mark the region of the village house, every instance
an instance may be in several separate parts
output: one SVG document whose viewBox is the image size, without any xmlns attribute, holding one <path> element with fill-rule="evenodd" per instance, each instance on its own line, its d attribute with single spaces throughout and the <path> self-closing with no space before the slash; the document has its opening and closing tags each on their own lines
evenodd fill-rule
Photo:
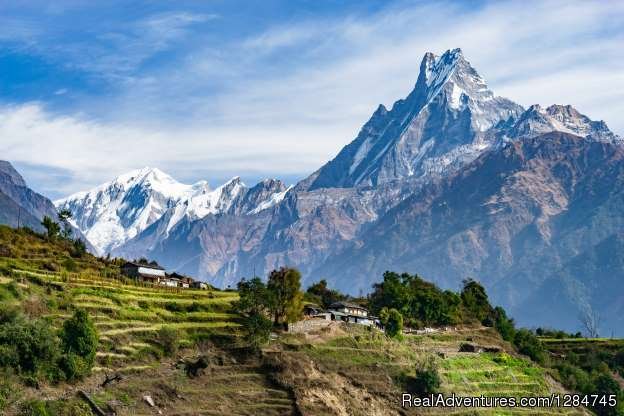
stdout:
<svg viewBox="0 0 624 416">
<path fill-rule="evenodd" d="M 317 316 L 323 313 L 323 309 L 317 305 L 315 304 L 309 303 L 304 305 L 304 311 L 303 309 L 304 316 L 313 317 Z"/>
<path fill-rule="evenodd" d="M 122 273 L 139 281 L 155 284 L 160 284 L 167 280 L 166 274 L 164 269 L 158 265 L 146 264 L 131 262 L 126 262 L 121 268 Z"/>
<path fill-rule="evenodd" d="M 373 317 L 369 317 L 367 309 L 357 304 L 342 301 L 340 302 L 335 302 L 328 307 L 328 311 L 329 319 L 334 320 L 340 320 L 345 322 L 356 323 L 366 325 L 372 325 L 375 323 Z"/>
<path fill-rule="evenodd" d="M 204 282 L 200 281 L 193 281 L 191 285 L 192 288 L 196 289 L 207 290 L 208 288 L 208 284 Z"/>
<path fill-rule="evenodd" d="M 187 276 L 175 272 L 170 274 L 169 273 L 168 277 L 177 284 L 177 287 L 186 288 L 190 288 L 194 281 L 193 279 Z"/>
<path fill-rule="evenodd" d="M 126 262 L 121 268 L 122 273 L 135 279 L 140 282 L 149 283 L 174 288 L 182 288 L 186 289 L 191 288 L 207 290 L 209 288 L 207 283 L 193 280 L 193 278 L 174 272 L 169 274 L 161 267 L 155 264 L 148 264 L 133 262 Z"/>
</svg>

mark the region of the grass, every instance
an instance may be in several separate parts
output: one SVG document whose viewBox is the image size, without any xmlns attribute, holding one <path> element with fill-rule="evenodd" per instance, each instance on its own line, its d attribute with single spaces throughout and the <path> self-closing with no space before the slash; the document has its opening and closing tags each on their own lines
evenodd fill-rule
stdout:
<svg viewBox="0 0 624 416">
<path fill-rule="evenodd" d="M 405 388 L 401 386 L 400 380 L 406 375 L 414 375 L 417 368 L 432 363 L 438 370 L 441 380 L 440 392 L 448 396 L 452 393 L 465 396 L 501 396 L 510 397 L 551 395 L 553 389 L 545 370 L 525 358 L 504 353 L 459 353 L 459 345 L 469 339 L 481 345 L 494 345 L 504 349 L 506 345 L 497 334 L 488 330 L 407 336 L 402 341 L 391 340 L 382 335 L 365 331 L 333 339 L 325 343 L 311 346 L 297 345 L 296 341 L 291 342 L 295 351 L 290 354 L 303 355 L 312 358 L 322 370 L 339 374 L 371 392 L 397 398 Z M 579 414 L 578 410 L 560 409 L 439 409 L 402 409 L 407 414 L 534 414 L 538 415 L 561 414 Z"/>
</svg>

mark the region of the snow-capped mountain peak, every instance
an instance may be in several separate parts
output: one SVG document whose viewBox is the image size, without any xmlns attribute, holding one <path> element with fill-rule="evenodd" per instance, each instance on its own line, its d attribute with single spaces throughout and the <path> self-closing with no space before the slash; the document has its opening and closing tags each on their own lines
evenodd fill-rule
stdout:
<svg viewBox="0 0 624 416">
<path fill-rule="evenodd" d="M 133 237 L 153 223 L 169 208 L 193 195 L 211 191 L 206 181 L 201 181 L 191 185 L 182 184 L 157 168 L 144 167 L 121 175 L 109 182 L 100 185 L 86 192 L 80 192 L 55 202 L 56 207 L 69 209 L 73 215 L 72 221 L 85 235 L 90 242 L 102 253 L 108 252 L 128 239 Z"/>
<path fill-rule="evenodd" d="M 333 160 L 316 172 L 299 186 L 314 189 L 324 187 L 348 187 L 356 185 L 372 185 L 409 177 L 420 177 L 443 172 L 457 167 L 472 160 L 492 144 L 485 132 L 502 121 L 516 117 L 524 111 L 521 106 L 501 97 L 497 97 L 489 90 L 485 81 L 464 57 L 461 49 L 454 49 L 437 56 L 430 52 L 426 53 L 421 62 L 419 75 L 413 91 L 404 99 L 396 101 L 389 112 L 381 105 L 359 133 L 358 137 Z"/>
<path fill-rule="evenodd" d="M 167 233 L 184 218 L 193 221 L 210 215 L 224 214 L 236 208 L 239 204 L 244 205 L 245 212 L 256 213 L 273 205 L 281 200 L 284 187 L 279 181 L 265 180 L 251 190 L 258 188 L 255 199 L 250 197 L 243 201 L 249 190 L 239 176 L 235 177 L 213 190 L 209 186 L 207 181 L 203 180 L 191 185 L 180 183 L 159 169 L 155 168 L 145 167 L 121 175 L 109 182 L 100 185 L 86 192 L 80 192 L 54 202 L 58 209 L 68 208 L 73 214 L 72 222 L 102 254 L 110 252 L 135 237 L 162 218 L 166 220 L 166 228 Z"/>
<path fill-rule="evenodd" d="M 546 108 L 541 107 L 538 103 L 529 107 L 518 119 L 511 127 L 505 130 L 506 135 L 512 137 L 534 137 L 541 134 L 553 131 L 558 131 L 572 134 L 590 139 L 604 141 L 618 141 L 622 139 L 610 131 L 604 121 L 594 121 L 582 114 L 572 106 L 568 105 L 552 105 Z"/>
</svg>

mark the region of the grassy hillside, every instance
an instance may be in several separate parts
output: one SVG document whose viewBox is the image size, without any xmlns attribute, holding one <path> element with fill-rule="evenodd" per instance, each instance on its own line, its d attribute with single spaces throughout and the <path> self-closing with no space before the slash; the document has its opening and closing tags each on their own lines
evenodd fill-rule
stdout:
<svg viewBox="0 0 624 416">
<path fill-rule="evenodd" d="M 562 414 L 582 414 L 583 410 L 555 408 L 529 409 L 443 409 L 401 409 L 400 404 L 401 393 L 409 390 L 409 378 L 414 375 L 416 369 L 424 365 L 437 367 L 441 379 L 440 393 L 468 396 L 543 396 L 566 391 L 549 376 L 544 370 L 527 359 L 513 354 L 509 345 L 500 339 L 499 335 L 492 329 L 465 328 L 457 331 L 436 333 L 425 335 L 409 335 L 400 341 L 389 339 L 377 331 L 369 331 L 357 326 L 352 326 L 343 334 L 318 342 L 311 343 L 299 337 L 291 337 L 283 342 L 283 347 L 272 353 L 273 366 L 277 369 L 278 379 L 282 385 L 292 387 L 299 405 L 304 414 L 341 414 L 331 411 L 333 404 L 341 401 L 344 409 L 360 409 L 355 414 L 387 415 L 392 414 L 528 414 L 539 415 Z M 460 352 L 461 344 L 474 343 L 501 351 L 480 353 Z"/>
<path fill-rule="evenodd" d="M 0 227 L 0 310 L 17 309 L 29 319 L 44 322 L 58 330 L 77 308 L 87 310 L 97 329 L 99 337 L 95 367 L 89 376 L 76 382 L 39 380 L 38 387 L 20 374 L 3 369 L 0 384 L 0 413 L 4 415 L 92 415 L 90 408 L 77 394 L 82 390 L 105 412 L 114 411 L 119 415 L 202 415 L 361 415 L 422 414 L 424 410 L 400 409 L 400 394 L 408 389 L 416 370 L 424 364 L 435 366 L 441 378 L 440 392 L 468 395 L 544 395 L 563 390 L 543 369 L 517 354 L 494 330 L 477 327 L 423 335 L 409 335 L 400 340 L 389 339 L 381 332 L 356 325 L 331 324 L 328 328 L 303 334 L 278 333 L 261 352 L 250 351 L 240 337 L 240 319 L 231 306 L 239 294 L 230 291 L 159 288 L 139 285 L 121 275 L 118 261 L 74 254 L 71 244 L 61 241 L 50 242 L 33 232 Z M 579 414 L 577 409 L 476 409 L 477 414 Z M 188 375 L 187 364 L 196 362 L 202 356 L 207 368 L 195 378 Z M 465 343 L 486 346 L 498 352 L 458 352 Z M 475 410 L 430 409 L 423 413 L 448 414 L 474 414 Z M 103 386 L 104 378 L 119 374 L 120 378 Z M 151 407 L 145 399 L 148 395 L 157 407 Z"/>
<path fill-rule="evenodd" d="M 262 369 L 259 357 L 247 357 L 238 342 L 237 317 L 231 310 L 231 303 L 237 299 L 236 292 L 159 288 L 138 285 L 120 275 L 118 262 L 98 259 L 88 254 L 78 258 L 72 256 L 70 245 L 61 241 L 51 242 L 26 230 L 15 231 L 6 227 L 0 227 L 0 308 L 16 307 L 33 319 L 46 319 L 57 329 L 76 307 L 87 309 L 97 328 L 100 342 L 97 353 L 97 362 L 90 377 L 76 384 L 44 383 L 37 389 L 28 386 L 15 374 L 11 374 L 0 389 L 0 414 L 91 414 L 86 405 L 74 397 L 77 389 L 84 389 L 102 409 L 112 408 L 120 415 L 155 414 L 142 397 L 149 394 L 161 408 L 172 410 L 166 414 L 292 414 L 292 402 L 285 390 L 273 387 Z M 207 357 L 211 367 L 218 366 L 218 375 L 210 371 L 195 379 L 188 378 L 178 360 L 187 358 L 191 361 L 201 355 Z M 121 374 L 122 381 L 109 384 L 105 389 L 100 386 L 106 375 Z M 167 347 L 173 339 L 180 352 L 168 354 Z M 46 408 L 48 413 L 30 413 L 38 408 Z"/>
</svg>

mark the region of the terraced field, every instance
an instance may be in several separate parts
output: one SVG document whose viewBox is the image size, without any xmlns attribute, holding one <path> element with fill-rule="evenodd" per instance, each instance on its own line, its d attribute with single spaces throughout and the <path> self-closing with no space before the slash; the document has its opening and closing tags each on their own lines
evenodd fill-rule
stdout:
<svg viewBox="0 0 624 416">
<path fill-rule="evenodd" d="M 14 275 L 36 280 L 38 284 L 48 285 L 57 289 L 61 298 L 72 307 L 84 308 L 91 314 L 99 331 L 100 339 L 97 371 L 125 371 L 125 363 L 131 366 L 138 361 L 147 361 L 152 357 L 145 353 L 153 352 L 157 357 L 156 333 L 164 327 L 178 330 L 183 334 L 182 345 L 189 345 L 199 337 L 222 333 L 235 336 L 235 330 L 238 325 L 235 315 L 230 312 L 232 302 L 237 299 L 237 294 L 233 292 L 159 288 L 145 286 L 122 284 L 104 279 L 87 279 L 76 275 L 66 274 L 62 276 L 50 273 L 40 273 L 15 269 Z M 70 313 L 49 313 L 52 318 L 65 319 Z"/>
<path fill-rule="evenodd" d="M 294 403 L 287 390 L 275 386 L 268 378 L 262 367 L 260 357 L 236 352 L 244 350 L 239 344 L 238 317 L 232 310 L 232 303 L 239 298 L 236 292 L 212 290 L 175 289 L 122 283 L 114 280 L 68 273 L 59 274 L 13 268 L 12 278 L 4 277 L 0 284 L 7 284 L 15 280 L 34 293 L 46 293 L 48 304 L 46 315 L 59 325 L 77 307 L 88 310 L 98 330 L 100 342 L 92 377 L 84 383 L 87 391 L 102 409 L 115 409 L 118 415 L 154 415 L 159 409 L 168 415 L 288 415 L 293 414 Z M 164 357 L 159 332 L 164 328 L 176 330 L 180 337 L 179 341 L 181 349 L 177 359 Z M 193 360 L 200 356 L 209 357 L 209 366 L 200 377 L 191 378 L 187 376 L 179 359 Z M 120 374 L 123 380 L 103 388 L 100 385 L 105 375 Z M 158 409 L 151 408 L 142 398 L 146 395 L 152 396 Z M 56 394 L 54 388 L 50 388 L 50 395 Z"/>
<path fill-rule="evenodd" d="M 401 397 L 401 379 L 415 372 L 416 368 L 424 364 L 435 363 L 441 378 L 440 392 L 449 395 L 498 397 L 547 396 L 565 391 L 548 376 L 542 368 L 536 366 L 527 359 L 502 352 L 492 353 L 477 353 L 459 352 L 460 345 L 467 341 L 503 349 L 508 348 L 492 329 L 481 329 L 413 336 L 407 336 L 403 342 L 390 341 L 374 333 L 365 333 L 338 338 L 318 345 L 301 347 L 295 354 L 308 355 L 323 369 L 340 374 L 349 382 L 363 387 L 373 395 L 395 399 Z M 459 409 L 439 408 L 423 412 L 434 414 L 490 414 L 494 415 L 511 414 L 551 415 L 556 414 L 583 414 L 581 410 L 556 408 L 514 409 L 495 408 Z M 403 409 L 410 414 L 422 414 L 424 409 Z"/>
</svg>

